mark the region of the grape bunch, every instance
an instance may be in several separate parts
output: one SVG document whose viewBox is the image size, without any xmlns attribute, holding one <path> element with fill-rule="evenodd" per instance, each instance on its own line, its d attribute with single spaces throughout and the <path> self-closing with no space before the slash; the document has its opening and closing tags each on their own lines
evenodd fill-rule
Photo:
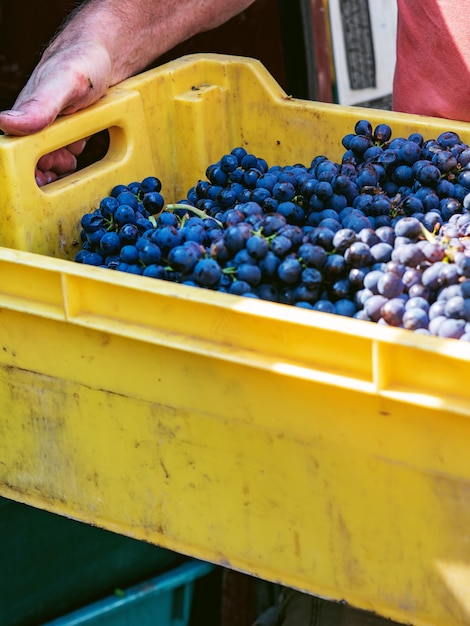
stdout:
<svg viewBox="0 0 470 626">
<path fill-rule="evenodd" d="M 78 262 L 209 289 L 371 321 L 424 334 L 470 341 L 470 149 L 453 130 L 442 132 L 436 139 L 426 140 L 419 133 L 393 138 L 391 126 L 383 122 L 374 128 L 368 120 L 358 120 L 353 131 L 342 138 L 343 154 L 339 162 L 322 155 L 314 156 L 309 164 L 269 165 L 266 160 L 238 146 L 207 167 L 205 180 L 199 180 L 177 204 L 165 204 L 160 180 L 155 175 L 127 185 L 117 185 L 100 202 L 98 207 L 81 218 L 81 246 L 74 259 Z"/>
</svg>

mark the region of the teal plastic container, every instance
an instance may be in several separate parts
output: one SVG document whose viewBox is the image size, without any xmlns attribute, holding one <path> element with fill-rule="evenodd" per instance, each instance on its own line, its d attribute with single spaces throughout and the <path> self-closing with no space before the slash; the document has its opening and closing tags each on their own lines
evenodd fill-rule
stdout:
<svg viewBox="0 0 470 626">
<path fill-rule="evenodd" d="M 169 571 L 186 561 L 187 557 L 156 546 L 6 499 L 0 498 L 0 560 L 4 584 L 0 585 L 0 626 L 37 626 L 81 608 L 110 595 L 117 588 L 128 588 L 142 581 Z"/>
<path fill-rule="evenodd" d="M 194 583 L 214 570 L 215 566 L 209 563 L 192 559 L 165 573 L 124 590 L 116 590 L 115 594 L 47 623 L 45 626 L 187 626 L 190 622 Z"/>
</svg>

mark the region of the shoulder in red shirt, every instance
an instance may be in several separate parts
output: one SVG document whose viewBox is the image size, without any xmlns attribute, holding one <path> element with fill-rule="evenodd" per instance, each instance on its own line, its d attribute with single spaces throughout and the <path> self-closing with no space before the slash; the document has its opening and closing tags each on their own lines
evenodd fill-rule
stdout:
<svg viewBox="0 0 470 626">
<path fill-rule="evenodd" d="M 393 108 L 398 111 L 441 117 L 451 119 L 470 121 L 470 3 L 445 0 L 398 0 L 397 51 L 397 58 L 394 81 Z"/>
</svg>

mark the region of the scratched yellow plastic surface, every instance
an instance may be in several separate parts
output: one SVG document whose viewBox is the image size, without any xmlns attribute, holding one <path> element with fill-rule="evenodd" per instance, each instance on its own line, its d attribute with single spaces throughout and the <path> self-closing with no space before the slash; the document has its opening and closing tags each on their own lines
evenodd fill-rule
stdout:
<svg viewBox="0 0 470 626">
<path fill-rule="evenodd" d="M 26 138 L 0 138 L 0 480 L 1 495 L 159 545 L 420 626 L 462 626 L 470 623 L 470 351 L 467 343 L 429 338 L 368 323 L 79 265 L 71 262 L 80 217 L 115 185 L 155 174 L 162 178 L 167 201 L 179 200 L 212 162 L 239 144 L 273 163 L 309 162 L 317 153 L 340 158 L 340 139 L 362 117 L 391 123 L 397 136 L 420 130 L 427 138 L 451 128 L 470 141 L 470 125 L 289 99 L 259 62 L 235 57 L 196 54 L 125 81 L 91 109 L 58 121 L 48 130 Z M 42 154 L 109 127 L 112 145 L 104 160 L 41 190 L 34 184 L 34 164 Z"/>
</svg>

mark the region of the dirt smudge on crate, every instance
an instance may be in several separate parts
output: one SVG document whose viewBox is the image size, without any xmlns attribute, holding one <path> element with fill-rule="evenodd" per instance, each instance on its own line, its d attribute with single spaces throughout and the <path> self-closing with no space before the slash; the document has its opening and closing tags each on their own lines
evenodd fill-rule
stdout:
<svg viewBox="0 0 470 626">
<path fill-rule="evenodd" d="M 107 333 L 102 333 L 101 336 L 101 342 L 100 340 L 101 345 L 105 347 L 106 346 L 110 344 L 111 340 L 111 338 L 109 334 Z"/>
<path fill-rule="evenodd" d="M 295 530 L 293 534 L 294 544 L 294 552 L 296 557 L 300 557 L 301 555 L 301 550 L 299 533 Z"/>
<path fill-rule="evenodd" d="M 167 469 L 162 459 L 160 457 L 160 465 L 162 468 L 165 475 L 165 478 L 168 479 L 170 477 Z"/>
<path fill-rule="evenodd" d="M 354 540 L 347 523 L 341 511 L 331 502 L 327 505 L 327 512 L 331 522 L 331 528 L 332 552 L 335 556 L 334 560 L 339 577 L 343 581 L 345 577 L 350 581 L 354 581 L 355 585 L 359 584 L 364 575 L 362 567 L 357 557 L 354 556 Z"/>
</svg>

